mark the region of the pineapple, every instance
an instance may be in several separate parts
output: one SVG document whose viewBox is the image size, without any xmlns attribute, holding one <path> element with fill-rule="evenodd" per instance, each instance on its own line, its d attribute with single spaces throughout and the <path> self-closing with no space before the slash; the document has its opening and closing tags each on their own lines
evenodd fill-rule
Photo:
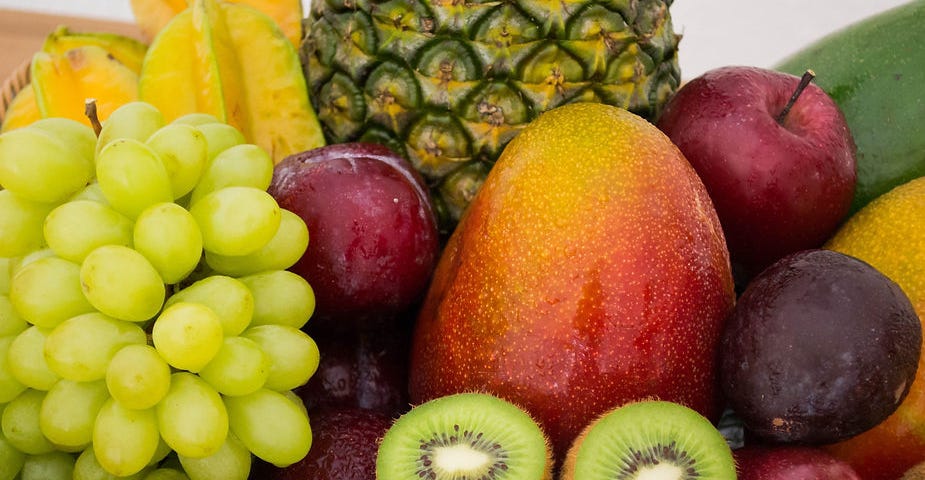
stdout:
<svg viewBox="0 0 925 480">
<path fill-rule="evenodd" d="M 388 145 L 409 159 L 430 185 L 442 225 L 449 230 L 459 218 L 506 144 L 528 123 L 542 112 L 569 102 L 601 102 L 626 108 L 652 121 L 681 81 L 676 52 L 680 37 L 672 29 L 669 0 L 313 0 L 301 52 L 312 100 L 329 142 L 372 141 Z"/>
</svg>

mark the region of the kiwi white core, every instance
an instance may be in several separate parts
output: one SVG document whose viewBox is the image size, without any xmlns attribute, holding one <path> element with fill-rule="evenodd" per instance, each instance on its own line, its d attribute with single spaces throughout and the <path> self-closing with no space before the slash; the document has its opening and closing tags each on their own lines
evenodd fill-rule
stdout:
<svg viewBox="0 0 925 480">
<path fill-rule="evenodd" d="M 436 448 L 433 457 L 433 467 L 435 471 L 450 478 L 456 478 L 460 474 L 466 473 L 466 478 L 479 478 L 488 473 L 491 467 L 497 460 L 484 452 L 475 449 L 463 444 L 454 445 Z"/>
<path fill-rule="evenodd" d="M 663 463 L 653 466 L 643 468 L 636 477 L 637 480 L 678 480 L 684 478 L 684 471 L 677 466 Z"/>
</svg>

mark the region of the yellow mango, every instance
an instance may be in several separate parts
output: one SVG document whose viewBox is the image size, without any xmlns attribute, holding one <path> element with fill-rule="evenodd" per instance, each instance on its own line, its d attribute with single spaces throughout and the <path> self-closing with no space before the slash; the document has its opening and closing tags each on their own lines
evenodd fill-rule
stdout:
<svg viewBox="0 0 925 480">
<path fill-rule="evenodd" d="M 324 140 L 317 118 L 308 98 L 308 91 L 297 51 L 270 18 L 248 6 L 217 0 L 194 0 L 190 8 L 175 17 L 152 42 L 143 65 L 139 88 L 140 99 L 160 108 L 168 122 L 188 113 L 208 113 L 232 125 L 243 133 L 248 142 L 256 144 L 268 151 L 276 163 L 288 155 L 323 145 Z"/>
<path fill-rule="evenodd" d="M 95 99 L 99 118 L 103 121 L 114 110 L 125 103 L 138 99 L 138 75 L 113 57 L 104 48 L 94 45 L 86 45 L 68 50 L 62 54 L 49 53 L 42 51 L 34 54 L 31 65 L 31 83 L 34 89 L 38 109 L 42 117 L 60 117 L 69 118 L 91 125 L 85 114 L 85 101 L 90 98 Z"/>
<path fill-rule="evenodd" d="M 0 133 L 17 128 L 22 127 L 42 118 L 37 106 L 34 89 L 30 83 L 21 89 L 13 98 L 8 107 L 3 118 L 2 125 L 0 125 Z"/>
<path fill-rule="evenodd" d="M 188 4 L 187 0 L 131 0 L 131 6 L 136 22 L 141 30 L 144 37 L 151 41 L 167 24 L 172 18 L 187 8 Z M 290 41 L 297 47 L 301 41 L 302 33 L 302 2 L 298 0 L 227 0 L 231 2 L 249 6 L 258 10 L 272 18 Z"/>
<path fill-rule="evenodd" d="M 117 60 L 136 73 L 140 73 L 143 60 L 147 49 L 147 45 L 133 38 L 118 34 L 107 32 L 74 32 L 65 26 L 60 26 L 47 36 L 42 48 L 44 52 L 62 54 L 69 50 L 86 45 L 96 45 L 106 50 Z"/>
</svg>

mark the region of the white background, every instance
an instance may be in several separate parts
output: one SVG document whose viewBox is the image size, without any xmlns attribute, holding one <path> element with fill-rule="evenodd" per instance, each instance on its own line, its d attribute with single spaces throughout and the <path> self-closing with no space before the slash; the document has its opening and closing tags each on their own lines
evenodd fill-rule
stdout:
<svg viewBox="0 0 925 480">
<path fill-rule="evenodd" d="M 676 0 L 671 9 L 676 31 L 683 34 L 679 56 L 683 78 L 690 79 L 711 68 L 734 64 L 769 67 L 813 40 L 862 18 L 904 3 L 909 0 Z M 0 0 L 0 8 L 17 9 L 120 20 L 132 22 L 133 18 L 128 0 Z"/>
</svg>

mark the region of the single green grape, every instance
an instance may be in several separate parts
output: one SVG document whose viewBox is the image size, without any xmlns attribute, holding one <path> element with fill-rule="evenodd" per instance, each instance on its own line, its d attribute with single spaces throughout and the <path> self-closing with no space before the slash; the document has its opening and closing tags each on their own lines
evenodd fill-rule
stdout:
<svg viewBox="0 0 925 480">
<path fill-rule="evenodd" d="M 178 369 L 198 372 L 215 356 L 221 347 L 224 335 L 220 319 L 209 307 L 198 303 L 188 302 L 177 302 L 164 309 L 156 320 L 151 334 L 154 346 L 167 363 Z"/>
<path fill-rule="evenodd" d="M 105 382 L 111 395 L 125 407 L 135 409 L 144 409 L 154 407 L 169 391 L 171 371 L 169 366 L 153 346 L 142 344 L 131 344 L 123 347 L 114 355 L 106 371 Z"/>
<path fill-rule="evenodd" d="M 101 312 L 118 319 L 137 322 L 145 321 L 156 315 L 163 305 L 166 295 L 166 290 L 163 280 L 156 269 L 147 258 L 136 250 L 120 245 L 105 245 L 95 249 L 87 255 L 80 268 L 80 283 L 83 293 L 91 305 Z"/>
<path fill-rule="evenodd" d="M 55 205 L 46 203 L 33 202 L 15 194 L 10 190 L 0 189 L 0 257 L 17 257 L 42 247 L 45 242 L 42 229 L 45 218 Z"/>
<path fill-rule="evenodd" d="M 18 334 L 30 326 L 16 311 L 7 295 L 0 295 L 0 337 L 13 336 Z"/>
<path fill-rule="evenodd" d="M 154 106 L 145 102 L 135 101 L 124 104 L 113 111 L 103 123 L 96 145 L 96 155 L 112 142 L 118 139 L 130 139 L 144 143 L 149 137 L 166 124 L 163 114 Z"/>
<path fill-rule="evenodd" d="M 0 257 L 0 295 L 8 295 L 9 293 L 12 265 L 12 259 L 8 257 Z M 0 332 L 2 332 L 1 328 Z"/>
<path fill-rule="evenodd" d="M 97 142 L 97 137 L 93 129 L 88 125 L 69 118 L 57 117 L 50 117 L 37 120 L 28 125 L 31 128 L 42 130 L 55 137 L 77 153 L 83 158 L 92 163 L 95 156 L 95 150 Z"/>
<path fill-rule="evenodd" d="M 184 470 L 191 480 L 247 480 L 251 469 L 252 459 L 251 453 L 232 432 L 229 432 L 223 445 L 213 454 L 203 457 L 190 457 L 182 455 L 177 455 Z"/>
<path fill-rule="evenodd" d="M 237 279 L 221 275 L 210 275 L 187 286 L 171 296 L 165 303 L 166 308 L 178 302 L 190 302 L 205 305 L 218 315 L 225 336 L 236 336 L 245 330 L 250 324 L 254 308 L 254 299 L 250 289 Z"/>
<path fill-rule="evenodd" d="M 138 324 L 115 319 L 98 312 L 93 312 L 73 317 L 63 322 L 52 330 L 45 339 L 45 357 L 50 369 L 63 378 L 84 382 L 104 379 L 107 368 L 113 357 L 122 347 L 131 344 L 145 344 L 147 340 L 146 334 Z"/>
<path fill-rule="evenodd" d="M 315 297 L 314 292 L 309 283 L 302 276 L 287 270 L 272 270 L 239 278 L 250 290 L 254 297 L 254 311 L 251 326 L 274 324 L 285 325 L 298 329 L 305 325 L 314 312 L 315 306 Z"/>
<path fill-rule="evenodd" d="M 179 116 L 170 123 L 177 124 L 184 124 L 194 126 L 198 126 L 210 123 L 222 123 L 218 118 L 211 114 L 198 112 L 195 112 Z"/>
<path fill-rule="evenodd" d="M 274 198 L 264 190 L 251 187 L 232 186 L 223 188 L 210 193 L 191 206 L 190 211 L 201 228 L 204 249 L 222 255 L 245 255 L 258 251 L 272 239 L 279 227 L 281 215 L 279 206 Z"/>
<path fill-rule="evenodd" d="M 223 397 L 227 409 L 230 427 L 233 432 L 250 451 L 263 460 L 281 467 L 290 465 L 302 459 L 309 451 L 312 441 L 312 435 L 309 420 L 296 405 L 281 393 L 267 389 L 261 389 L 249 395 Z"/>
<path fill-rule="evenodd" d="M 294 265 L 305 253 L 309 240 L 309 232 L 303 219 L 298 215 L 286 209 L 281 209 L 280 225 L 275 235 L 265 246 L 253 253 L 239 256 L 226 256 L 206 251 L 205 256 L 206 263 L 217 272 L 236 277 L 253 274 L 269 270 L 285 270 Z"/>
<path fill-rule="evenodd" d="M 150 261 L 166 284 L 175 284 L 187 277 L 196 267 L 202 257 L 203 247 L 202 236 L 195 220 L 187 210 L 172 202 L 154 204 L 144 210 L 137 218 L 134 226 L 133 235 L 134 248 Z"/>
<path fill-rule="evenodd" d="M 11 285 L 10 300 L 19 315 L 28 322 L 46 328 L 53 328 L 67 319 L 77 315 L 94 311 L 94 308 L 84 295 L 81 286 L 81 268 L 78 264 L 53 256 L 48 256 L 33 261 L 18 268 L 14 274 Z"/>
<path fill-rule="evenodd" d="M 174 198 L 179 198 L 191 192 L 198 184 L 203 173 L 208 157 L 208 147 L 206 137 L 200 130 L 191 125 L 174 122 L 163 127 L 150 136 L 145 143 L 155 151 L 165 166 L 171 185 Z"/>
<path fill-rule="evenodd" d="M 206 382 L 194 374 L 187 372 L 177 372 L 172 375 L 169 392 L 156 407 L 157 419 L 162 437 L 169 446 L 180 455 L 197 458 L 213 455 L 220 450 L 228 434 L 228 415 L 220 395 Z"/>
<path fill-rule="evenodd" d="M 157 468 L 147 474 L 144 478 L 144 480 L 190 480 L 188 476 L 183 472 L 179 470 L 171 468 Z"/>
<path fill-rule="evenodd" d="M 102 467 L 96 457 L 92 444 L 84 450 L 78 457 L 74 467 L 73 480 L 144 480 L 145 475 L 154 468 L 150 466 L 135 474 L 123 477 L 118 477 L 107 471 Z"/>
<path fill-rule="evenodd" d="M 102 191 L 112 208 L 131 219 L 135 219 L 145 208 L 156 203 L 170 202 L 174 199 L 171 185 L 166 168 L 156 152 L 140 141 L 128 139 L 118 139 L 106 146 L 98 155 L 96 161 L 96 177 Z"/>
<path fill-rule="evenodd" d="M 27 387 L 17 380 L 10 370 L 8 362 L 8 352 L 16 336 L 0 337 L 0 406 L 11 401 L 25 391 Z"/>
<path fill-rule="evenodd" d="M 317 370 L 320 359 L 320 354 L 317 344 L 309 335 L 297 328 L 283 325 L 268 324 L 249 327 L 241 336 L 255 341 L 269 357 L 271 363 L 270 372 L 265 384 L 265 388 L 280 391 L 291 390 L 306 383 Z"/>
<path fill-rule="evenodd" d="M 39 423 L 39 414 L 42 402 L 47 392 L 31 389 L 27 389 L 11 401 L 4 409 L 0 422 L 3 434 L 9 443 L 19 450 L 30 455 L 35 455 L 52 452 L 57 448 L 42 434 Z"/>
<path fill-rule="evenodd" d="M 47 392 L 39 413 L 39 423 L 42 434 L 60 449 L 68 451 L 84 450 L 91 442 L 94 423 L 101 408 L 110 398 L 105 382 L 101 380 L 84 382 L 62 379 Z"/>
<path fill-rule="evenodd" d="M 72 454 L 61 451 L 54 451 L 45 454 L 28 456 L 23 465 L 21 473 L 20 480 L 72 480 L 76 459 Z"/>
<path fill-rule="evenodd" d="M 81 263 L 92 250 L 103 245 L 119 245 L 131 247 L 133 224 L 131 220 L 113 209 L 107 204 L 85 199 L 71 201 L 58 206 L 47 215 L 44 224 L 44 237 L 49 247 L 60 257 L 76 263 Z"/>
<path fill-rule="evenodd" d="M 99 183 L 94 180 L 85 187 L 68 199 L 68 201 L 88 200 L 109 205 L 108 201 L 103 193 Z"/>
<path fill-rule="evenodd" d="M 47 391 L 59 381 L 60 377 L 50 369 L 45 359 L 44 352 L 45 341 L 48 333 L 46 329 L 33 325 L 18 335 L 11 344 L 8 352 L 7 367 L 14 377 L 27 387 L 39 390 Z"/>
<path fill-rule="evenodd" d="M 208 158 L 207 165 L 221 152 L 233 146 L 246 143 L 246 139 L 243 134 L 236 128 L 228 124 L 221 122 L 207 122 L 195 125 L 206 137 L 208 148 Z"/>
<path fill-rule="evenodd" d="M 200 377 L 223 395 L 245 395 L 253 392 L 263 387 L 270 372 L 270 359 L 256 342 L 247 338 L 235 336 L 225 338 L 222 346 L 217 354 L 199 373 Z"/>
<path fill-rule="evenodd" d="M 160 440 L 157 419 L 154 409 L 135 410 L 124 407 L 114 399 L 109 399 L 101 408 L 95 421 L 92 436 L 92 442 L 96 459 L 105 470 L 116 476 L 126 476 L 138 473 L 148 466 L 157 449 Z"/>
<path fill-rule="evenodd" d="M 246 143 L 232 146 L 219 153 L 211 162 L 192 192 L 190 204 L 194 204 L 207 194 L 222 188 L 232 186 L 247 186 L 266 191 L 271 182 L 274 168 L 274 162 L 267 152 L 257 145 Z"/>
<path fill-rule="evenodd" d="M 26 454 L 17 449 L 8 441 L 0 429 L 0 480 L 12 480 L 16 479 L 21 470 L 26 458 Z M 0 404 L 0 417 L 2 417 L 2 412 L 5 408 L 5 404 Z"/>
<path fill-rule="evenodd" d="M 57 203 L 63 201 L 84 187 L 94 177 L 93 159 L 84 157 L 78 148 L 67 144 L 60 138 L 42 129 L 27 126 L 0 134 L 0 186 L 27 200 L 43 203 Z"/>
</svg>

